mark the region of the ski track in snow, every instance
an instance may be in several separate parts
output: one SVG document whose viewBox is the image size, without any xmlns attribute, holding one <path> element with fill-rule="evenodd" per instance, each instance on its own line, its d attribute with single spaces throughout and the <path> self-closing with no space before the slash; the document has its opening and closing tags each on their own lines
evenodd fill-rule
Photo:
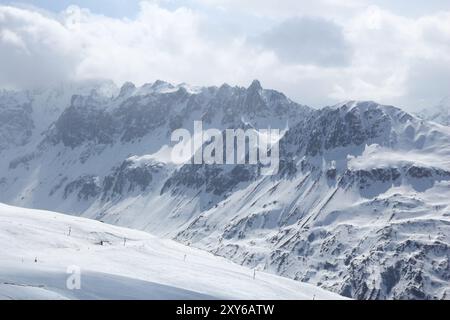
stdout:
<svg viewBox="0 0 450 320">
<path fill-rule="evenodd" d="M 161 239 L 144 232 L 108 225 L 97 221 L 64 215 L 52 212 L 18 208 L 0 204 L 0 256 L 0 299 L 314 299 L 340 299 L 340 296 L 310 285 L 257 271 L 253 280 L 253 270 L 237 265 L 225 259 L 200 250 L 184 246 L 171 240 Z M 81 268 L 81 290 L 67 290 L 66 283 L 68 276 L 67 267 L 76 265 Z"/>
</svg>

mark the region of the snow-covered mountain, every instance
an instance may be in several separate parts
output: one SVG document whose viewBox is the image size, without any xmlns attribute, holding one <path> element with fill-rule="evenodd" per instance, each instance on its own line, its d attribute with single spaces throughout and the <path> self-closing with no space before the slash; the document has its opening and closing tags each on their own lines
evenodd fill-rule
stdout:
<svg viewBox="0 0 450 320">
<path fill-rule="evenodd" d="M 342 299 L 342 297 L 319 288 L 259 271 L 253 276 L 253 270 L 232 263 L 222 258 L 200 250 L 187 247 L 170 240 L 164 240 L 140 231 L 116 227 L 88 219 L 73 217 L 52 212 L 18 208 L 0 204 L 0 237 L 2 244 L 0 248 L 0 299 L 308 299 Z M 67 287 L 67 283 L 72 284 L 70 277 L 75 271 L 80 272 L 80 287 Z"/>
<path fill-rule="evenodd" d="M 409 298 L 428 299 L 448 299 L 450 295 L 450 128 L 426 121 L 391 106 L 383 106 L 373 102 L 348 102 L 318 110 L 297 104 L 278 91 L 263 89 L 257 80 L 247 88 L 227 86 L 197 88 L 158 81 L 138 88 L 129 82 L 116 91 L 109 85 L 102 85 L 87 92 L 66 92 L 64 96 L 71 96 L 66 105 L 60 104 L 52 119 L 41 115 L 47 108 L 31 94 L 27 104 L 6 99 L 13 93 L 3 93 L 0 108 L 7 115 L 0 125 L 0 132 L 7 137 L 13 126 L 23 138 L 9 140 L 0 151 L 0 201 L 18 206 L 59 211 L 146 231 L 215 253 L 241 264 L 314 284 L 349 297 L 361 299 Z M 211 128 L 279 128 L 284 134 L 280 141 L 280 172 L 274 176 L 262 176 L 257 166 L 239 165 L 176 165 L 170 161 L 170 133 L 177 128 L 193 129 L 194 120 L 202 120 L 206 129 Z M 37 125 L 39 118 L 47 119 L 49 126 Z M 27 123 L 28 132 L 22 124 Z"/>
<path fill-rule="evenodd" d="M 447 97 L 442 99 L 439 104 L 434 107 L 422 110 L 423 111 L 418 112 L 418 116 L 426 120 L 432 121 L 443 125 L 450 126 L 450 96 Z"/>
</svg>

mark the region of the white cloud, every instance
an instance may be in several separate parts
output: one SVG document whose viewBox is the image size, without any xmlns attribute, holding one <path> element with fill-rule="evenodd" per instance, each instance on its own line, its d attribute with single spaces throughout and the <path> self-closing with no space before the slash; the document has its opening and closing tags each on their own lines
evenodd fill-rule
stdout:
<svg viewBox="0 0 450 320">
<path fill-rule="evenodd" d="M 367 6 L 366 0 L 317 0 L 313 1 L 307 0 L 283 0 L 283 2 L 271 0 L 194 0 L 198 3 L 209 6 L 214 6 L 219 7 L 225 10 L 234 11 L 243 11 L 255 15 L 281 19 L 304 15 L 311 15 L 327 17 L 335 17 L 351 15 L 354 10 Z"/>
<path fill-rule="evenodd" d="M 35 12 L 9 7 L 0 7 L 0 86 L 28 86 L 54 79 L 65 80 L 70 80 L 70 74 L 79 61 L 77 52 L 79 47 L 70 38 L 70 32 L 55 20 Z"/>
<path fill-rule="evenodd" d="M 326 67 L 329 66 L 343 66 L 350 63 L 352 56 L 352 51 L 343 35 L 341 26 L 333 22 L 321 18 L 303 17 L 297 17 L 288 19 L 270 30 L 262 34 L 256 41 L 260 43 L 268 50 L 273 50 L 282 61 L 289 64 L 312 64 Z"/>
<path fill-rule="evenodd" d="M 217 16 L 207 15 L 198 7 L 169 10 L 154 2 L 142 2 L 139 14 L 133 19 L 118 19 L 95 14 L 74 6 L 55 16 L 31 9 L 0 6 L 0 87 L 24 87 L 62 81 L 96 78 L 108 78 L 120 83 L 130 81 L 140 84 L 160 79 L 177 83 L 182 82 L 203 85 L 219 85 L 224 82 L 246 86 L 255 78 L 260 79 L 264 86 L 279 89 L 299 102 L 319 106 L 349 99 L 368 99 L 388 103 L 415 107 L 431 104 L 448 94 L 446 87 L 449 81 L 450 13 L 443 12 L 417 18 L 400 16 L 375 6 L 362 5 L 361 1 L 322 0 L 318 2 L 288 1 L 275 9 L 272 1 L 257 1 L 261 13 L 269 15 L 271 7 L 275 14 L 267 19 L 267 26 L 260 27 L 259 36 L 245 35 L 245 28 L 228 28 L 213 36 L 220 22 Z M 215 4 L 225 6 L 225 10 L 234 11 L 233 1 L 225 3 L 219 0 Z M 249 9 L 257 3 L 252 0 L 245 0 L 240 8 Z M 324 8 L 335 8 L 334 18 L 324 12 Z M 298 12 L 308 14 L 307 18 Z"/>
<path fill-rule="evenodd" d="M 445 40 L 448 35 L 448 24 L 444 24 L 449 15 L 441 14 L 415 19 L 398 16 L 377 7 L 369 7 L 349 22 L 345 27 L 347 38 L 351 43 L 354 53 L 352 66 L 346 70 L 349 81 L 337 85 L 338 90 L 333 93 L 334 97 L 338 99 L 351 96 L 356 99 L 374 99 L 405 106 L 418 107 L 434 103 L 445 95 L 445 90 L 426 90 L 437 85 L 436 84 L 416 76 L 419 65 L 426 64 L 435 66 L 429 77 L 444 78 L 440 74 L 447 71 L 449 63 L 448 44 Z M 426 91 L 435 93 L 418 99 L 416 92 L 417 87 L 422 87 Z M 428 28 L 433 25 L 433 40 L 429 39 Z M 443 71 L 438 72 L 437 66 L 441 66 Z"/>
</svg>

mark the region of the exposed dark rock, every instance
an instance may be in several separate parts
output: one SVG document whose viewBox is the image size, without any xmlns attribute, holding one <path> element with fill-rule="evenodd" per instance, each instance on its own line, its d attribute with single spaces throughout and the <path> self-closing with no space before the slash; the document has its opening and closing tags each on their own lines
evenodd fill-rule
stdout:
<svg viewBox="0 0 450 320">
<path fill-rule="evenodd" d="M 93 175 L 87 175 L 81 177 L 78 179 L 67 184 L 64 190 L 64 194 L 63 196 L 65 200 L 73 193 L 77 192 L 77 196 L 78 200 L 87 200 L 95 198 L 101 193 L 101 187 L 100 182 L 98 177 Z"/>
</svg>

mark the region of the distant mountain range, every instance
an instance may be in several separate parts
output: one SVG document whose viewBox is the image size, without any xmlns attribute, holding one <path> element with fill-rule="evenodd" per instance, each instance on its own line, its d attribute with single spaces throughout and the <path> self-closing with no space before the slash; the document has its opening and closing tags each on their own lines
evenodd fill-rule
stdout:
<svg viewBox="0 0 450 320">
<path fill-rule="evenodd" d="M 351 101 L 317 110 L 294 102 L 278 91 L 264 89 L 256 79 L 248 88 L 225 85 L 218 87 L 193 87 L 185 84 L 174 85 L 161 81 L 139 87 L 127 82 L 119 89 L 109 82 L 88 83 L 36 91 L 16 92 L 4 91 L 0 93 L 0 202 L 23 207 L 52 210 L 146 231 L 206 250 L 244 265 L 313 284 L 348 297 L 360 299 L 450 299 L 450 128 L 408 113 L 398 108 L 370 102 Z M 176 165 L 170 161 L 170 133 L 177 128 L 191 129 L 195 120 L 202 120 L 206 128 L 277 128 L 285 132 L 280 141 L 280 170 L 276 176 L 262 176 L 257 165 Z"/>
</svg>

